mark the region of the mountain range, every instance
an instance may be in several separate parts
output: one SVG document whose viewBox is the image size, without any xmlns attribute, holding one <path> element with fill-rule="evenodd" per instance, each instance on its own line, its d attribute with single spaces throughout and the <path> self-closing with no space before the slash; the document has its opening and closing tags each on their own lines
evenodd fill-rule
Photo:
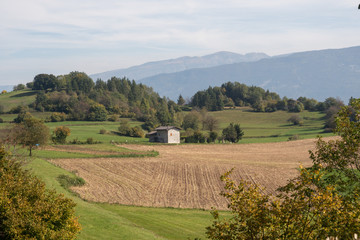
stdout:
<svg viewBox="0 0 360 240">
<path fill-rule="evenodd" d="M 205 68 L 228 64 L 243 62 L 248 62 L 257 61 L 264 58 L 268 58 L 269 56 L 263 53 L 249 53 L 244 55 L 235 53 L 222 51 L 212 54 L 200 57 L 182 57 L 174 59 L 159 61 L 151 62 L 136 66 L 124 69 L 120 69 L 94 74 L 89 76 L 95 80 L 99 78 L 103 80 L 107 80 L 114 76 L 118 77 L 122 77 L 126 76 L 127 78 L 137 80 L 156 75 L 166 73 L 171 73 L 183 71 L 196 68 Z"/>
<path fill-rule="evenodd" d="M 180 94 L 188 98 L 198 91 L 213 86 L 219 86 L 223 83 L 230 81 L 235 81 L 249 85 L 259 86 L 289 98 L 297 98 L 301 96 L 323 100 L 329 97 L 338 97 L 345 101 L 352 97 L 360 97 L 360 46 L 346 48 L 321 50 L 293 53 L 271 57 L 263 53 L 251 53 L 243 55 L 229 52 L 221 52 L 201 57 L 185 57 L 174 59 L 147 63 L 129 68 L 91 75 L 94 80 L 98 78 L 106 80 L 113 76 L 120 77 L 128 77 L 151 87 L 162 96 L 166 96 L 175 101 Z"/>
</svg>

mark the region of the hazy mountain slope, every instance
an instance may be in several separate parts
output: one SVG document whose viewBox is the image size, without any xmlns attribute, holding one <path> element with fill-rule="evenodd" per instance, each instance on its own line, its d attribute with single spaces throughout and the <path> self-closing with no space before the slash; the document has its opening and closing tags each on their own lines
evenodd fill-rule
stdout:
<svg viewBox="0 0 360 240">
<path fill-rule="evenodd" d="M 3 92 L 1 91 L 6 90 L 8 92 L 12 91 L 14 86 L 15 85 L 1 85 L 0 88 L 0 92 Z"/>
<path fill-rule="evenodd" d="M 265 58 L 270 57 L 263 53 L 249 53 L 244 55 L 235 53 L 227 52 L 219 52 L 201 57 L 183 57 L 175 59 L 166 60 L 146 63 L 141 65 L 132 67 L 125 69 L 121 69 L 95 74 L 89 76 L 94 80 L 100 78 L 105 81 L 109 79 L 114 76 L 118 77 L 122 77 L 126 76 L 127 78 L 136 80 L 164 73 L 170 73 L 182 71 L 195 68 L 205 68 L 234 63 L 256 61 Z"/>
<path fill-rule="evenodd" d="M 240 63 L 225 65 L 203 69 L 195 69 L 169 74 L 163 74 L 142 79 L 140 81 L 145 84 L 152 87 L 161 95 L 176 99 L 181 94 L 185 97 L 191 97 L 196 91 L 205 89 L 209 86 L 219 86 L 223 83 L 229 81 L 237 81 L 249 85 L 253 85 L 262 87 L 278 93 L 282 96 L 296 98 L 300 96 L 312 97 L 319 100 L 323 100 L 328 97 L 339 97 L 346 101 L 351 97 L 360 97 L 360 47 L 351 47 L 342 49 L 313 51 L 296 53 L 279 57 L 273 57 L 254 62 Z"/>
</svg>

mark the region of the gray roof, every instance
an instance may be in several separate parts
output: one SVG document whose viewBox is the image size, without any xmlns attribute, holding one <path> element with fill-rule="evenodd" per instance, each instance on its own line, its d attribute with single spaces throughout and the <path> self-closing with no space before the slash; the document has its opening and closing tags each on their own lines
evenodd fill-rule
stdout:
<svg viewBox="0 0 360 240">
<path fill-rule="evenodd" d="M 174 126 L 161 126 L 155 129 L 157 131 L 162 131 L 166 130 L 167 131 L 173 129 L 180 130 L 182 129 Z"/>
</svg>

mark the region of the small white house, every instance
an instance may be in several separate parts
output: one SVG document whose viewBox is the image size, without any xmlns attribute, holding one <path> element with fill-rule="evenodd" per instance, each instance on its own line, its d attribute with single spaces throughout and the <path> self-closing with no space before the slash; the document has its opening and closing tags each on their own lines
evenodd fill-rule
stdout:
<svg viewBox="0 0 360 240">
<path fill-rule="evenodd" d="M 171 143 L 180 143 L 180 128 L 172 126 L 162 126 L 157 128 L 153 131 L 148 134 L 149 138 L 149 142 Z"/>
</svg>

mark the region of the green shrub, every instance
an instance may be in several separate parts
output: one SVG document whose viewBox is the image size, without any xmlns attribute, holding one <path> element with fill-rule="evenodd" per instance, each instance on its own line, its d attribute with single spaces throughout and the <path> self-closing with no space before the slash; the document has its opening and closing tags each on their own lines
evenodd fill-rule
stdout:
<svg viewBox="0 0 360 240">
<path fill-rule="evenodd" d="M 57 178 L 57 179 L 61 186 L 68 190 L 69 190 L 70 187 L 75 186 L 81 186 L 85 185 L 85 180 L 83 178 L 79 177 L 74 177 L 74 178 L 67 175 L 59 175 Z"/>
<path fill-rule="evenodd" d="M 61 122 L 66 121 L 67 116 L 66 115 L 65 113 L 61 113 L 55 112 L 51 114 L 50 119 L 51 122 Z"/>
<path fill-rule="evenodd" d="M 296 134 L 291 136 L 288 138 L 288 141 L 292 141 L 299 140 L 300 139 L 299 135 Z"/>
<path fill-rule="evenodd" d="M 52 140 L 55 144 L 57 143 L 61 144 L 65 144 L 66 143 L 66 139 L 69 135 L 70 137 L 71 132 L 69 128 L 65 126 L 58 126 L 60 127 L 56 127 L 56 128 L 53 132 Z"/>
</svg>

